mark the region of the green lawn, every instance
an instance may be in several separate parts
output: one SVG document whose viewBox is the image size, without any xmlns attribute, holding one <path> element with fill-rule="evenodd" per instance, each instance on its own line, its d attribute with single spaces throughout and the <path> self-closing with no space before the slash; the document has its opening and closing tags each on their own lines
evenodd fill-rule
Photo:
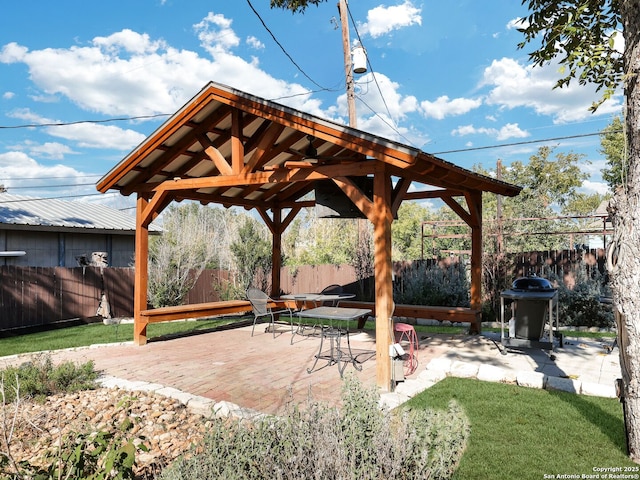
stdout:
<svg viewBox="0 0 640 480">
<path fill-rule="evenodd" d="M 2 338 L 0 338 L 0 356 L 48 350 L 52 350 L 126 341 L 131 341 L 133 337 L 133 323 L 126 323 L 117 325 L 105 325 L 100 322 L 33 333 Z M 164 322 L 150 324 L 147 328 L 147 335 L 150 340 L 176 335 L 186 335 L 213 330 L 247 319 L 248 317 L 225 316 L 227 317 L 204 320 Z"/>
<path fill-rule="evenodd" d="M 594 467 L 630 467 L 632 475 L 638 473 L 639 466 L 627 459 L 622 408 L 617 399 L 594 397 L 471 380 L 449 377 L 409 401 L 405 406 L 413 408 L 445 408 L 450 399 L 454 399 L 464 408 L 471 422 L 471 434 L 468 446 L 454 478 L 459 480 L 573 478 L 559 475 L 577 475 L 580 479 L 584 475 L 596 474 Z"/>
</svg>

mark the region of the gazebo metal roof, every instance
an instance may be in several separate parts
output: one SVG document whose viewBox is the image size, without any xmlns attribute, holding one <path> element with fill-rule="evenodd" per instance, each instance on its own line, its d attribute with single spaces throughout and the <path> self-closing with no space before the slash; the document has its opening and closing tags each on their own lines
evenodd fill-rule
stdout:
<svg viewBox="0 0 640 480">
<path fill-rule="evenodd" d="M 101 193 L 114 188 L 125 194 L 150 192 L 169 179 L 180 183 L 173 196 L 176 200 L 188 199 L 218 203 L 225 206 L 238 205 L 248 208 L 291 205 L 311 191 L 315 180 L 340 176 L 362 176 L 373 173 L 380 162 L 388 165 L 392 176 L 430 186 L 424 197 L 443 197 L 460 195 L 469 190 L 480 190 L 508 196 L 516 195 L 520 188 L 470 171 L 412 147 L 327 120 L 211 82 L 99 181 L 97 187 Z M 238 165 L 229 163 L 232 158 Z"/>
</svg>

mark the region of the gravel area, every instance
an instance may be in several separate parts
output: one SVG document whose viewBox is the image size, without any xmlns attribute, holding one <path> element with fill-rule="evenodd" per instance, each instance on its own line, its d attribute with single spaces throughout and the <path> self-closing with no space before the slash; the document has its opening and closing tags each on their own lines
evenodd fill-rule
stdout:
<svg viewBox="0 0 640 480">
<path fill-rule="evenodd" d="M 191 411 L 178 400 L 148 392 L 131 392 L 115 388 L 99 388 L 94 390 L 48 397 L 42 402 L 32 400 L 20 402 L 13 428 L 15 404 L 6 405 L 0 416 L 0 429 L 10 436 L 9 446 L 12 457 L 17 461 L 26 460 L 36 465 L 45 451 L 54 449 L 65 436 L 79 432 L 108 431 L 120 437 L 124 434 L 120 428 L 127 418 L 133 422 L 125 437 L 134 440 L 135 445 L 144 444 L 149 450 L 145 452 L 140 450 L 136 453 L 136 476 L 141 479 L 151 479 L 163 468 L 202 439 L 212 420 Z M 0 438 L 0 451 L 6 451 L 6 438 Z"/>
</svg>

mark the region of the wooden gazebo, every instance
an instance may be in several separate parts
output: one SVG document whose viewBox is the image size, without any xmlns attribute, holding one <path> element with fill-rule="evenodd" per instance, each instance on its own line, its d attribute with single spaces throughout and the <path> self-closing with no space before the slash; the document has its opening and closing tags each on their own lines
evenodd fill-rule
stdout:
<svg viewBox="0 0 640 480">
<path fill-rule="evenodd" d="M 391 226 L 394 216 L 403 200 L 439 198 L 470 226 L 472 238 L 471 274 L 471 308 L 479 310 L 481 301 L 482 221 L 482 192 L 489 192 L 506 196 L 515 196 L 521 191 L 518 187 L 474 173 L 414 148 L 321 118 L 211 82 L 98 182 L 97 189 L 102 193 L 114 188 L 124 195 L 137 194 L 135 271 L 134 342 L 139 345 L 146 344 L 146 327 L 151 318 L 147 305 L 148 229 L 151 222 L 173 201 L 187 200 L 256 209 L 272 233 L 273 243 L 272 291 L 275 295 L 280 291 L 281 239 L 283 232 L 302 208 L 316 205 L 312 193 L 319 181 L 332 180 L 373 225 L 374 239 L 375 303 L 376 327 L 377 386 L 390 389 L 391 375 L 389 319 L 393 306 L 391 243 Z M 158 319 L 183 318 L 197 312 L 197 306 L 178 307 Z M 220 312 L 234 311 L 234 304 L 220 304 Z M 365 176 L 372 189 L 362 187 Z"/>
</svg>

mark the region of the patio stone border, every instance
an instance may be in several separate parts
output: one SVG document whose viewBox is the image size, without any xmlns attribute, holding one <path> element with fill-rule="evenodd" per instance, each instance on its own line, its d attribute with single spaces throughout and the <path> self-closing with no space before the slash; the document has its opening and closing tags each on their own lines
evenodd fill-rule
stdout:
<svg viewBox="0 0 640 480">
<path fill-rule="evenodd" d="M 439 357 L 431 360 L 424 370 L 414 379 L 408 379 L 398 384 L 394 392 L 381 394 L 381 404 L 390 408 L 394 408 L 420 393 L 446 377 L 473 378 L 483 381 L 518 385 L 526 387 L 569 392 L 577 394 L 610 398 L 617 398 L 614 384 L 610 386 L 589 382 L 583 382 L 576 379 L 550 376 L 540 372 L 521 371 L 515 372 L 497 366 L 452 360 L 445 357 Z"/>
<path fill-rule="evenodd" d="M 164 385 L 142 381 L 132 381 L 111 376 L 103 376 L 98 379 L 98 383 L 103 387 L 108 388 L 117 388 L 132 392 L 140 391 L 141 392 L 153 393 L 177 400 L 186 406 L 192 413 L 199 414 L 206 418 L 219 417 L 228 417 L 238 419 L 254 419 L 267 415 L 251 409 L 241 407 L 228 401 L 223 401 L 217 402 L 208 398 L 188 393 L 172 387 L 165 387 Z"/>
</svg>

